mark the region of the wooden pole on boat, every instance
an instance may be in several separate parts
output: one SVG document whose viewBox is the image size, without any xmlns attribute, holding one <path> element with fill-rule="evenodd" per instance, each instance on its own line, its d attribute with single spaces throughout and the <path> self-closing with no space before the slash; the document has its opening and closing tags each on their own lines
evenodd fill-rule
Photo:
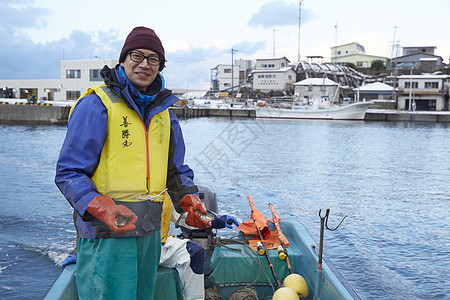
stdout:
<svg viewBox="0 0 450 300">
<path fill-rule="evenodd" d="M 285 257 L 288 269 L 290 274 L 293 274 L 292 268 L 290 262 L 286 247 L 282 238 L 282 232 L 279 223 L 280 218 L 272 203 L 269 203 L 269 206 L 271 210 L 275 226 L 281 245 L 284 251 L 285 251 L 286 257 Z"/>
<path fill-rule="evenodd" d="M 262 220 L 258 220 L 256 216 L 263 217 L 265 217 L 255 208 L 251 198 L 249 194 L 248 197 L 249 204 L 251 208 L 251 218 L 255 224 L 256 229 L 261 243 L 263 247 L 265 256 L 267 260 L 269 267 L 276 282 L 277 286 L 277 288 L 279 288 L 283 286 L 276 273 L 268 253 L 267 248 L 264 242 L 264 238 L 259 227 L 258 227 Z M 264 227 L 264 229 L 268 230 L 268 227 Z M 268 221 L 264 218 L 265 222 L 267 222 Z M 270 230 L 269 233 L 270 235 Z"/>
</svg>

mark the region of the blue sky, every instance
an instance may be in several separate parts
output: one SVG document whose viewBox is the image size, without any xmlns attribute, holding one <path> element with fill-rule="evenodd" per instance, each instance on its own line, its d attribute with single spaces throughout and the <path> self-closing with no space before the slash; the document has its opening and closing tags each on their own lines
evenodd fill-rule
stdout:
<svg viewBox="0 0 450 300">
<path fill-rule="evenodd" d="M 156 1 L 143 0 L 121 1 L 111 0 L 79 1 L 29 0 L 0 0 L 0 79 L 55 79 L 60 77 L 60 60 L 95 59 L 117 59 L 124 40 L 132 28 L 142 25 L 153 28 L 160 37 L 166 50 L 167 68 L 163 71 L 168 88 L 209 89 L 211 69 L 220 64 L 231 64 L 231 49 L 239 50 L 234 54 L 234 59 L 251 59 L 276 56 L 285 56 L 293 62 L 297 62 L 299 29 L 298 14 L 300 1 L 282 0 L 229 0 L 225 1 L 205 0 L 178 1 L 174 0 Z M 324 61 L 330 61 L 330 47 L 351 42 L 358 42 L 365 47 L 366 53 L 390 58 L 393 52 L 392 43 L 402 46 L 437 46 L 436 54 L 442 56 L 447 64 L 450 56 L 450 19 L 448 15 L 450 4 L 449 0 L 407 1 L 380 0 L 376 1 L 346 0 L 303 0 L 300 33 L 300 54 L 302 59 L 317 55 L 324 56 Z"/>
</svg>

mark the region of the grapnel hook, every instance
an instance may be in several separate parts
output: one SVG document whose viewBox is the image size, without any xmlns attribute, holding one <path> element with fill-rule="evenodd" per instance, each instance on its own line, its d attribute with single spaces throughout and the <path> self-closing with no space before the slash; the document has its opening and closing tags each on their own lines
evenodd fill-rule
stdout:
<svg viewBox="0 0 450 300">
<path fill-rule="evenodd" d="M 319 259 L 318 266 L 319 270 L 322 270 L 322 264 L 323 248 L 324 230 L 325 226 L 328 230 L 333 231 L 337 230 L 342 223 L 346 217 L 347 216 L 344 216 L 337 226 L 333 229 L 329 228 L 327 223 L 330 211 L 330 209 L 327 209 L 325 214 L 323 217 L 321 213 L 322 211 L 320 208 L 319 212 L 319 216 L 321 220 L 320 233 L 320 238 L 319 255 Z"/>
<path fill-rule="evenodd" d="M 343 222 L 344 220 L 347 216 L 344 216 L 339 223 L 334 229 L 329 228 L 327 222 L 328 224 L 328 220 L 330 209 L 327 209 L 326 212 L 325 217 L 323 217 L 321 215 L 321 210 L 319 210 L 319 216 L 321 219 L 324 218 L 325 220 L 325 226 L 328 230 L 333 231 L 337 230 Z"/>
</svg>

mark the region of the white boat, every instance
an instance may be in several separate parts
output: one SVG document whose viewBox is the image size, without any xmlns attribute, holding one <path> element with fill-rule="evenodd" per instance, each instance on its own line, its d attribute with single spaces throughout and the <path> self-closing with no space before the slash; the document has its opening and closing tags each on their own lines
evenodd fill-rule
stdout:
<svg viewBox="0 0 450 300">
<path fill-rule="evenodd" d="M 367 109 L 373 103 L 369 102 L 359 102 L 340 106 L 334 105 L 332 107 L 319 109 L 303 107 L 289 109 L 265 107 L 260 107 L 256 108 L 256 118 L 264 118 L 287 119 L 312 119 L 335 120 L 364 120 Z"/>
<path fill-rule="evenodd" d="M 255 109 L 256 113 L 256 118 L 295 119 L 312 119 L 335 120 L 364 120 L 366 112 L 372 102 L 340 103 L 337 102 L 340 85 L 326 78 L 309 78 L 295 84 L 295 94 L 291 108 L 276 108 L 268 106 L 264 107 L 258 107 Z"/>
<path fill-rule="evenodd" d="M 217 100 L 215 99 L 197 99 L 196 98 L 188 100 L 188 105 L 192 107 L 199 108 L 229 108 L 230 104 L 226 100 L 222 99 Z"/>
</svg>

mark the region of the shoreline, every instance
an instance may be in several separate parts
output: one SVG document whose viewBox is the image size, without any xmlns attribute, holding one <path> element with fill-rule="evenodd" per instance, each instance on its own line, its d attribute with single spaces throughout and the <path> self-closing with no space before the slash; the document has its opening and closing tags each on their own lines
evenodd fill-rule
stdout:
<svg viewBox="0 0 450 300">
<path fill-rule="evenodd" d="M 63 125 L 67 124 L 70 106 L 58 106 L 34 104 L 21 105 L 7 104 L 0 104 L 0 122 L 10 124 L 24 123 L 31 124 L 40 124 Z M 413 122 L 421 122 L 450 123 L 450 111 L 408 111 L 389 109 L 368 109 L 364 121 L 383 121 L 388 122 L 392 121 Z M 255 118 L 255 112 L 254 108 L 204 108 L 182 107 L 171 107 L 171 109 L 180 119 L 203 117 L 218 117 L 241 118 Z"/>
</svg>

